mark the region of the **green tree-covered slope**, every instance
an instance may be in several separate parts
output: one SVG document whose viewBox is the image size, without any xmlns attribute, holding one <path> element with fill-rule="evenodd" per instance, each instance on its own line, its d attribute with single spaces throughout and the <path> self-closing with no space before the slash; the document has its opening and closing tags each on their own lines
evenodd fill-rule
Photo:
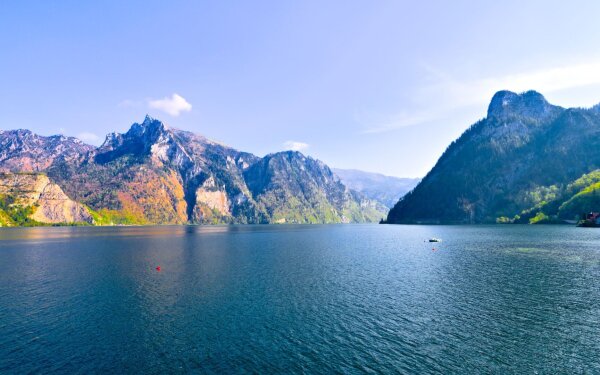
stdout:
<svg viewBox="0 0 600 375">
<path fill-rule="evenodd" d="M 600 167 L 600 110 L 598 106 L 588 109 L 575 108 L 567 109 L 549 104 L 542 95 L 534 91 L 517 94 L 505 90 L 495 94 L 489 106 L 487 117 L 474 124 L 449 146 L 434 167 L 414 190 L 402 198 L 391 210 L 386 221 L 390 223 L 475 223 L 494 222 L 501 217 L 511 218 L 535 206 L 543 200 L 550 200 L 559 188 L 568 184 Z M 575 210 L 564 207 L 564 213 Z"/>
</svg>

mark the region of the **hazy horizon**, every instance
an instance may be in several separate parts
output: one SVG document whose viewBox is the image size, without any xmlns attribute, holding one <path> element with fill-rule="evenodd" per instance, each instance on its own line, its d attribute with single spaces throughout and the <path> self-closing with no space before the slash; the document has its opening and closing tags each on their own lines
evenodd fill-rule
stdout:
<svg viewBox="0 0 600 375">
<path fill-rule="evenodd" d="M 450 142 L 483 116 L 494 92 L 505 89 L 517 92 L 533 89 L 543 94 L 550 103 L 566 107 L 588 107 L 600 102 L 600 54 L 590 50 L 600 33 L 594 22 L 600 3 L 580 1 L 565 7 L 559 2 L 448 3 L 430 2 L 419 4 L 385 1 L 368 4 L 357 2 L 248 3 L 142 2 L 87 4 L 75 2 L 37 3 L 26 2 L 0 4 L 0 46 L 6 53 L 0 63 L 0 129 L 26 128 L 43 135 L 62 133 L 97 145 L 112 131 L 124 132 L 147 113 L 176 128 L 194 132 L 257 155 L 293 148 L 319 159 L 336 168 L 354 169 L 400 177 L 424 177 Z"/>
</svg>

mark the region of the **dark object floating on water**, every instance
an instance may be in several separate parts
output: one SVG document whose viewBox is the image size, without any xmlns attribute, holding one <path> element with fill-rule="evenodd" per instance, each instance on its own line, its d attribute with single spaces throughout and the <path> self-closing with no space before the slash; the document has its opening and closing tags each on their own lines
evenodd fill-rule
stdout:
<svg viewBox="0 0 600 375">
<path fill-rule="evenodd" d="M 432 238 L 428 240 L 430 241 L 428 242 L 442 242 L 442 240 L 438 238 Z"/>
<path fill-rule="evenodd" d="M 157 266 L 156 269 L 156 271 L 161 271 L 161 267 L 159 266 Z"/>
<path fill-rule="evenodd" d="M 590 212 L 589 214 L 585 215 L 585 217 L 576 225 L 579 227 L 600 227 L 600 213 L 598 212 Z"/>
</svg>

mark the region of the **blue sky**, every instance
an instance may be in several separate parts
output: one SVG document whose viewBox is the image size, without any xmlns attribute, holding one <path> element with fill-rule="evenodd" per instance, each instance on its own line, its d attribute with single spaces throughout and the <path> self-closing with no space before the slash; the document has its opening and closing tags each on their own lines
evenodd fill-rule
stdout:
<svg viewBox="0 0 600 375">
<path fill-rule="evenodd" d="M 406 177 L 422 176 L 431 168 L 448 144 L 474 122 L 484 116 L 491 96 L 498 90 L 539 90 L 552 103 L 564 106 L 592 106 L 600 101 L 600 31 L 597 20 L 600 1 L 451 1 L 209 1 L 28 1 L 0 2 L 0 129 L 27 128 L 44 135 L 65 133 L 99 145 L 109 131 L 124 131 L 148 113 L 172 126 L 196 132 L 258 155 L 294 147 L 335 167 L 354 168 Z"/>
</svg>

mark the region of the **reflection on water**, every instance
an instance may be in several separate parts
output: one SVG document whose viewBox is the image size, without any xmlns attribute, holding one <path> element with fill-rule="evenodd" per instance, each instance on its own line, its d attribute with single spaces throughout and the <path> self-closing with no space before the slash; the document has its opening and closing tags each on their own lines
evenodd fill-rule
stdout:
<svg viewBox="0 0 600 375">
<path fill-rule="evenodd" d="M 309 225 L 303 226 L 192 226 L 13 228 L 0 230 L 0 373 L 64 373 L 77 372 L 142 373 L 187 372 L 308 372 L 503 373 L 571 373 L 600 371 L 597 353 L 600 348 L 600 231 L 560 226 L 448 226 Z M 433 245 L 424 240 L 440 236 L 445 242 Z"/>
<path fill-rule="evenodd" d="M 267 233 L 275 231 L 280 232 L 291 232 L 304 231 L 312 228 L 308 226 L 285 226 L 263 225 L 230 225 L 196 226 L 191 225 L 187 226 L 124 226 L 102 227 L 42 227 L 20 228 L 0 228 L 0 241 L 5 240 L 27 240 L 29 244 L 41 243 L 50 240 L 56 240 L 78 238 L 83 237 L 87 238 L 94 237 L 127 237 L 131 236 L 138 237 L 149 237 L 180 236 L 200 234 L 204 235 L 228 233 L 232 234 L 239 233 Z M 36 240 L 42 240 L 42 242 L 33 242 Z"/>
<path fill-rule="evenodd" d="M 101 237 L 116 236 L 120 237 L 129 236 L 152 237 L 159 237 L 167 235 L 172 236 L 181 236 L 187 234 L 201 233 L 205 234 L 212 233 L 221 233 L 235 231 L 234 226 L 157 226 L 151 227 L 129 226 L 118 226 L 114 227 L 43 227 L 21 228 L 3 228 L 0 232 L 0 240 L 26 240 L 30 241 L 39 240 L 68 239 L 82 237 Z M 152 227 L 152 231 L 147 229 Z"/>
</svg>

